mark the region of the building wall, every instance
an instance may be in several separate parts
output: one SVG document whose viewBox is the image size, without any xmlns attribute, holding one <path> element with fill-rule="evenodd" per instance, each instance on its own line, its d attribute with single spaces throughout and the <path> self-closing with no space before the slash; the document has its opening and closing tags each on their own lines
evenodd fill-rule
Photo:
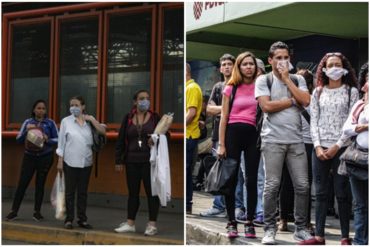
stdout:
<svg viewBox="0 0 370 247">
<path fill-rule="evenodd" d="M 89 192 L 91 193 L 98 193 L 118 195 L 128 195 L 125 172 L 119 173 L 114 170 L 115 157 L 114 153 L 115 147 L 115 141 L 109 141 L 107 144 L 98 156 L 98 173 L 96 178 L 95 173 L 96 165 L 95 163 L 90 177 Z M 16 187 L 19 178 L 24 148 L 22 144 L 16 143 L 15 138 L 2 138 L 2 187 Z M 174 199 L 182 199 L 184 186 L 183 179 L 183 140 L 169 141 L 169 144 L 172 197 Z M 53 165 L 49 173 L 46 184 L 46 189 L 51 190 L 57 171 L 56 166 L 57 162 L 57 158 L 55 154 Z M 28 188 L 34 189 L 34 178 Z M 141 191 L 141 195 L 144 196 L 145 192 L 142 185 Z"/>
</svg>

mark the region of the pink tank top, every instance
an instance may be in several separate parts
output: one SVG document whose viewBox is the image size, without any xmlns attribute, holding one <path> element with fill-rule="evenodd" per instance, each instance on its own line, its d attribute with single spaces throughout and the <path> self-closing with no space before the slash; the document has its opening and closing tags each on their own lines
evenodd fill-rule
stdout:
<svg viewBox="0 0 370 247">
<path fill-rule="evenodd" d="M 245 84 L 243 83 L 238 86 L 234 100 L 231 112 L 229 114 L 229 119 L 228 123 L 246 123 L 251 125 L 256 126 L 256 121 L 257 101 L 254 96 L 255 83 L 249 84 Z M 226 96 L 230 97 L 232 91 L 233 85 L 226 85 L 223 92 Z"/>
</svg>

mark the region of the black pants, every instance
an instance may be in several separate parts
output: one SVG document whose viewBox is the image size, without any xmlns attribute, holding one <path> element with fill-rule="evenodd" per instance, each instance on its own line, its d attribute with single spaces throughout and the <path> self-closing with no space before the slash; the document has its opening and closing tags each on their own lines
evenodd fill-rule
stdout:
<svg viewBox="0 0 370 247">
<path fill-rule="evenodd" d="M 308 164 L 308 169 L 309 187 L 309 199 L 307 215 L 307 223 L 308 225 L 311 221 L 311 216 L 312 198 L 311 191 L 313 179 L 312 166 L 312 156 L 313 144 L 309 144 L 305 143 L 306 152 L 307 156 Z"/>
<path fill-rule="evenodd" d="M 228 158 L 236 159 L 240 165 L 241 152 L 244 151 L 245 169 L 245 184 L 247 191 L 247 220 L 252 221 L 254 217 L 257 201 L 257 185 L 258 169 L 260 157 L 260 152 L 256 146 L 258 135 L 255 126 L 243 123 L 235 123 L 227 125 L 225 140 L 226 154 Z M 230 222 L 235 220 L 235 193 L 238 177 L 238 172 L 231 182 L 233 194 L 225 196 L 226 207 Z"/>
<path fill-rule="evenodd" d="M 77 214 L 79 221 L 83 222 L 87 221 L 86 211 L 87 205 L 87 197 L 88 187 L 92 166 L 87 167 L 83 168 L 76 168 L 69 166 L 64 162 L 63 168 L 64 172 L 65 180 L 65 190 L 66 212 L 66 217 L 65 222 L 74 220 L 74 205 L 76 190 L 77 192 Z"/>
<path fill-rule="evenodd" d="M 40 157 L 27 154 L 24 154 L 20 176 L 17 189 L 15 195 L 12 207 L 12 211 L 17 213 L 20 207 L 22 201 L 24 197 L 25 192 L 34 174 L 36 171 L 35 194 L 35 198 L 34 211 L 40 212 L 43 199 L 44 193 L 44 188 L 48 173 L 53 162 L 53 152 Z"/>
<path fill-rule="evenodd" d="M 159 200 L 158 196 L 152 196 L 151 188 L 151 184 L 150 163 L 127 163 L 126 166 L 126 176 L 127 184 L 129 192 L 128 203 L 128 219 L 135 220 L 136 216 L 138 210 L 140 205 L 140 201 L 139 197 L 140 191 L 141 180 L 143 180 L 144 187 L 147 197 L 149 213 L 149 221 L 156 221 L 157 219 L 159 208 Z"/>
</svg>

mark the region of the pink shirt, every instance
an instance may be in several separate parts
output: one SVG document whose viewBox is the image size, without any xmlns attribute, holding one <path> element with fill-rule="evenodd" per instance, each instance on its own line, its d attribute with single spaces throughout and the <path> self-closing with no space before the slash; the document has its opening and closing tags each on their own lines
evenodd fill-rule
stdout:
<svg viewBox="0 0 370 247">
<path fill-rule="evenodd" d="M 229 119 L 228 123 L 246 123 L 251 125 L 256 126 L 256 121 L 257 101 L 255 98 L 254 93 L 255 87 L 255 83 L 249 84 L 245 84 L 243 83 L 238 86 L 231 111 L 229 115 Z M 230 97 L 232 91 L 233 85 L 226 85 L 223 92 L 226 96 Z"/>
</svg>

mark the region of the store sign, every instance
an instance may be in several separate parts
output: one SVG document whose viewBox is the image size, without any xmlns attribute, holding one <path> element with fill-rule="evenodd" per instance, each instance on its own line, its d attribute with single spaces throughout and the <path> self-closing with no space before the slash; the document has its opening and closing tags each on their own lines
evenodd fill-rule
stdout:
<svg viewBox="0 0 370 247">
<path fill-rule="evenodd" d="M 224 10 L 225 2 L 190 2 L 186 4 L 187 29 L 189 31 L 216 24 L 223 22 L 224 18 Z"/>
<path fill-rule="evenodd" d="M 196 20 L 200 19 L 203 10 L 203 6 L 204 6 L 204 10 L 206 11 L 215 7 L 224 5 L 224 2 L 194 2 L 193 5 L 194 17 Z"/>
</svg>

